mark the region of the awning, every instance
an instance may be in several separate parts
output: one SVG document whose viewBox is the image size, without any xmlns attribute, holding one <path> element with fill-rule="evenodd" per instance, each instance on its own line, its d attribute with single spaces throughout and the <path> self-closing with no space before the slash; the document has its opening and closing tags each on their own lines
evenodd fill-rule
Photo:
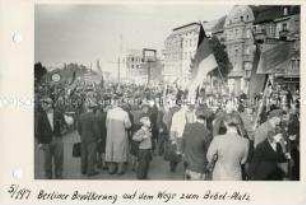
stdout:
<svg viewBox="0 0 306 205">
<path fill-rule="evenodd" d="M 298 50 L 294 48 L 294 43 L 292 42 L 283 42 L 278 45 L 266 51 L 261 54 L 259 63 L 257 71 L 257 74 L 272 74 L 277 77 L 294 77 L 299 76 L 299 51 L 296 51 Z"/>
</svg>

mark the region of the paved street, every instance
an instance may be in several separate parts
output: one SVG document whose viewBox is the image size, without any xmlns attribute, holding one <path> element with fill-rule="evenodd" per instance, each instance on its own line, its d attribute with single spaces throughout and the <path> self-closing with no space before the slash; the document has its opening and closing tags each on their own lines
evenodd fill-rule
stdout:
<svg viewBox="0 0 306 205">
<path fill-rule="evenodd" d="M 64 179 L 89 179 L 85 176 L 81 175 L 80 170 L 80 158 L 76 158 L 72 157 L 72 149 L 73 145 L 77 140 L 77 136 L 75 131 L 71 133 L 64 136 Z M 158 156 L 154 156 L 153 160 L 151 161 L 149 173 L 149 178 L 152 180 L 161 180 L 165 179 L 170 180 L 182 180 L 184 177 L 184 173 L 182 163 L 180 163 L 175 173 L 170 173 L 169 168 L 168 162 L 166 162 L 162 157 Z M 100 171 L 100 174 L 90 178 L 90 179 L 121 180 L 131 180 L 136 179 L 136 173 L 129 168 L 128 168 L 127 172 L 122 176 L 116 175 L 109 175 L 107 170 Z M 35 179 L 44 179 L 43 164 L 43 150 L 38 150 L 36 146 L 35 151 L 35 158 L 36 156 L 35 165 Z M 252 123 L 249 115 L 242 114 L 242 117 L 244 121 L 247 130 L 250 130 Z"/>
<path fill-rule="evenodd" d="M 73 144 L 77 139 L 76 133 L 74 132 L 64 136 L 64 179 L 89 179 L 85 176 L 81 175 L 80 170 L 80 158 L 76 158 L 72 157 L 72 150 Z M 165 179 L 170 180 L 182 180 L 184 176 L 182 162 L 178 167 L 176 173 L 170 173 L 168 164 L 161 156 L 154 156 L 153 160 L 151 161 L 149 173 L 148 178 L 154 180 L 161 180 Z M 109 175 L 106 169 L 102 171 L 101 170 L 100 174 L 90 178 L 90 179 L 113 180 L 131 180 L 136 179 L 136 173 L 129 168 L 126 173 L 122 176 L 116 175 Z M 44 179 L 43 164 L 43 150 L 38 150 L 36 146 L 35 151 L 35 158 L 36 156 L 35 165 L 35 179 Z"/>
</svg>

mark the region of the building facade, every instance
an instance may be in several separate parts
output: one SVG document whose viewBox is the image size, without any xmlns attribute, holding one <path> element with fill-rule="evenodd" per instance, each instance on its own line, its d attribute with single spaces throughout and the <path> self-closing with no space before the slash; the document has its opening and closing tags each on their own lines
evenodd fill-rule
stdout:
<svg viewBox="0 0 306 205">
<path fill-rule="evenodd" d="M 259 14 L 254 23 L 253 30 L 257 43 L 261 45 L 261 49 L 264 50 L 267 48 L 263 46 L 268 46 L 268 44 L 272 44 L 271 41 L 275 42 L 284 41 L 292 41 L 299 40 L 300 36 L 300 10 L 299 6 L 289 6 L 283 5 L 285 6 L 274 6 L 270 8 L 266 8 L 264 11 Z M 276 39 L 278 41 L 272 41 Z"/>
<path fill-rule="evenodd" d="M 255 22 L 253 28 L 256 42 L 259 48 L 261 55 L 258 67 L 256 71 L 257 74 L 265 75 L 269 76 L 269 79 L 278 84 L 287 85 L 287 88 L 293 92 L 299 89 L 300 79 L 300 6 L 291 6 L 284 5 L 280 6 L 275 6 L 259 14 Z"/>
<path fill-rule="evenodd" d="M 276 45 L 281 41 L 293 40 L 298 38 L 300 30 L 299 26 L 300 22 L 299 17 L 299 6 L 288 6 L 284 5 L 280 6 L 253 6 L 243 5 L 241 6 L 234 6 L 228 15 L 219 19 L 219 20 L 212 30 L 212 35 L 216 36 L 226 47 L 229 59 L 233 67 L 233 68 L 229 74 L 227 81 L 230 92 L 237 94 L 242 92 L 249 93 L 252 70 L 256 69 L 255 57 L 256 51 L 256 46 L 260 44 L 260 51 L 262 52 Z"/>
<path fill-rule="evenodd" d="M 163 60 L 164 67 L 163 72 L 164 80 L 167 82 L 172 82 L 176 80 L 182 80 L 186 82 L 190 76 L 190 68 L 191 60 L 194 56 L 196 52 L 198 42 L 200 27 L 200 23 L 189 23 L 191 24 L 184 25 L 173 29 L 171 34 L 166 38 L 165 43 L 165 49 L 163 50 L 163 54 L 164 62 Z"/>
<path fill-rule="evenodd" d="M 148 81 L 162 80 L 161 76 L 162 70 L 162 65 L 160 61 L 156 56 L 146 56 L 145 50 L 153 51 L 154 55 L 158 52 L 154 49 L 131 49 L 124 55 L 120 58 L 120 68 L 121 72 L 122 80 L 126 82 L 138 84 L 146 84 L 150 82 Z"/>
<path fill-rule="evenodd" d="M 252 29 L 255 18 L 252 8 L 248 6 L 234 6 L 225 21 L 224 28 L 224 43 L 231 63 L 233 67 L 228 76 L 228 85 L 230 92 L 237 94 L 241 92 L 248 93 L 249 82 L 253 65 L 255 48 L 253 35 L 252 34 Z"/>
<path fill-rule="evenodd" d="M 126 79 L 128 82 L 132 82 L 143 81 L 145 77 L 145 72 L 143 68 L 144 62 L 143 54 L 141 49 L 132 49 L 134 50 L 130 50 L 121 58 L 123 70 L 125 70 L 125 75 Z"/>
</svg>

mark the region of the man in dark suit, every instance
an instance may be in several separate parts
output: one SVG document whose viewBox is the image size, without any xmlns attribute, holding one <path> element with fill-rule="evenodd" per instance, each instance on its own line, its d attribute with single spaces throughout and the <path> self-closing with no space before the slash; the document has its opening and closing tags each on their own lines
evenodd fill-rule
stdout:
<svg viewBox="0 0 306 205">
<path fill-rule="evenodd" d="M 62 113 L 53 108 L 53 102 L 51 98 L 46 98 L 42 100 L 42 110 L 35 116 L 37 117 L 36 122 L 35 132 L 38 143 L 38 148 L 44 150 L 44 166 L 45 176 L 48 180 L 53 178 L 53 166 L 55 169 L 55 178 L 60 179 L 63 177 L 63 158 L 64 160 L 63 152 L 64 150 L 62 137 L 66 127 L 66 123 L 64 117 Z M 54 160 L 54 164 L 53 165 L 52 160 Z"/>
<path fill-rule="evenodd" d="M 262 142 L 258 144 L 254 151 L 249 168 L 249 173 L 251 180 L 282 180 L 285 176 L 284 171 L 280 168 L 279 163 L 287 162 L 285 161 L 291 157 L 288 153 L 284 153 L 284 149 L 281 144 L 283 140 L 281 134 L 278 134 L 270 132 L 267 139 Z"/>
<path fill-rule="evenodd" d="M 95 114 L 96 116 L 96 121 L 98 134 L 97 153 L 97 167 L 99 168 L 106 169 L 107 167 L 105 161 L 105 156 L 106 138 L 107 131 L 106 128 L 106 118 L 107 114 L 105 110 L 105 108 L 101 107 L 99 110 L 98 108 Z"/>
<path fill-rule="evenodd" d="M 88 102 L 86 103 L 85 104 L 85 113 L 82 113 L 79 118 L 78 125 L 78 131 L 80 135 L 81 139 L 81 171 L 83 175 L 92 176 L 93 176 L 99 173 L 95 170 L 97 149 L 98 137 L 98 131 L 96 119 L 97 119 L 95 113 L 94 115 L 93 109 L 97 106 L 92 102 Z"/>
<path fill-rule="evenodd" d="M 188 123 L 185 128 L 183 133 L 182 146 L 182 150 L 184 157 L 186 168 L 186 172 L 185 176 L 187 180 L 205 180 L 205 174 L 207 170 L 208 160 L 207 162 L 206 155 L 207 151 L 212 139 L 212 136 L 209 130 L 207 129 L 206 120 L 209 116 L 209 111 L 203 108 L 198 108 L 195 113 L 196 115 L 196 122 Z"/>
</svg>

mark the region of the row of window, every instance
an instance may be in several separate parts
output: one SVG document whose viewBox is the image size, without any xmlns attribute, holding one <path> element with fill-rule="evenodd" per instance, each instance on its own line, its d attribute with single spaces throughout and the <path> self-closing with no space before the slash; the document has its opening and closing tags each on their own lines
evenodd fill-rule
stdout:
<svg viewBox="0 0 306 205">
<path fill-rule="evenodd" d="M 144 58 L 140 57 L 127 57 L 123 59 L 123 62 L 128 62 L 126 63 L 131 62 L 135 62 L 138 63 L 136 62 L 141 63 L 139 62 L 143 63 L 144 62 Z"/>
<path fill-rule="evenodd" d="M 234 29 L 228 29 L 226 32 L 226 38 L 230 40 L 231 39 L 244 38 L 244 37 L 249 39 L 252 38 L 252 33 L 250 29 L 247 29 L 245 35 L 244 34 L 245 29 L 243 28 L 236 28 Z"/>
<path fill-rule="evenodd" d="M 228 24 L 230 25 L 231 24 L 236 23 L 245 22 L 250 20 L 250 16 L 248 14 L 246 15 L 236 16 L 232 19 L 230 19 Z"/>
<path fill-rule="evenodd" d="M 190 52 L 185 52 L 181 53 L 177 52 L 175 53 L 165 54 L 165 58 L 166 60 L 169 59 L 180 60 L 181 58 L 184 59 L 189 59 L 193 57 L 194 57 L 196 51 L 188 51 Z"/>
<path fill-rule="evenodd" d="M 289 29 L 288 23 L 275 24 L 271 23 L 270 24 L 260 25 L 258 25 L 254 27 L 254 31 L 255 33 L 259 33 L 263 32 L 264 33 L 268 36 L 274 37 L 278 35 L 278 32 L 288 31 Z"/>
<path fill-rule="evenodd" d="M 244 15 L 241 15 L 237 14 L 235 17 L 229 20 L 229 24 L 236 23 L 245 22 L 250 20 L 250 16 L 248 14 Z M 283 15 L 286 16 L 290 13 L 288 11 L 288 7 L 284 7 L 283 10 Z M 240 11 L 239 11 L 238 13 L 243 13 Z"/>
<path fill-rule="evenodd" d="M 194 38 L 192 38 L 184 39 L 172 41 L 166 41 L 166 47 L 172 49 L 170 48 L 184 47 L 188 47 L 188 46 L 192 47 L 196 45 L 198 40 L 198 36 Z"/>
<path fill-rule="evenodd" d="M 138 69 L 142 67 L 138 64 L 136 65 L 133 64 L 128 67 L 129 68 L 134 69 Z"/>
</svg>

